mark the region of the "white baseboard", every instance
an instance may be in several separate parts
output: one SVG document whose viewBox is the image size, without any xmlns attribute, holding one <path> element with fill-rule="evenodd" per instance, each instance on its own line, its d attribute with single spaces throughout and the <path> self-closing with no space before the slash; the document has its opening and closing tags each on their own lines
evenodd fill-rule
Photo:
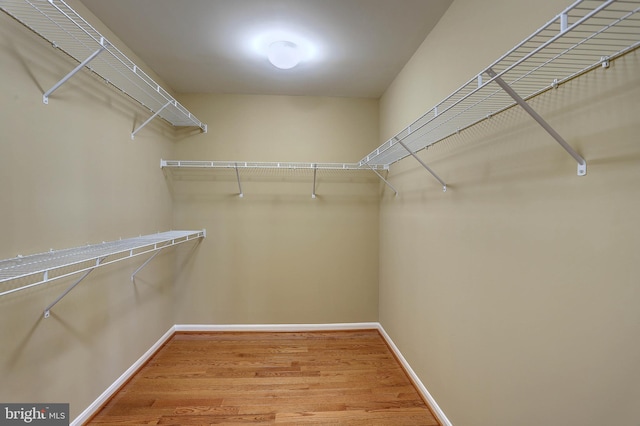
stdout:
<svg viewBox="0 0 640 426">
<path fill-rule="evenodd" d="M 112 396 L 123 384 L 127 382 L 144 363 L 148 361 L 159 348 L 176 332 L 238 331 L 271 331 L 275 332 L 330 331 L 348 330 L 377 329 L 381 334 L 415 384 L 422 396 L 429 404 L 435 415 L 443 426 L 453 426 L 419 378 L 379 322 L 366 322 L 364 323 L 340 323 L 318 324 L 258 324 L 222 325 L 190 324 L 174 325 L 141 357 L 130 367 L 69 425 L 78 426 L 90 419 Z"/>
<path fill-rule="evenodd" d="M 398 359 L 415 384 L 418 390 L 427 401 L 434 414 L 443 426 L 452 426 L 452 424 L 438 405 L 419 378 L 408 363 L 390 337 L 386 332 L 380 323 L 378 329 L 383 337 Z"/>
<path fill-rule="evenodd" d="M 254 331 L 277 332 L 328 331 L 366 329 L 379 329 L 380 324 L 376 322 L 370 322 L 366 323 L 339 323 L 317 324 L 260 324 L 218 325 L 197 324 L 187 325 L 175 325 L 175 331 L 199 332 L 216 331 Z"/>
<path fill-rule="evenodd" d="M 175 326 L 173 326 L 148 350 L 130 367 L 89 406 L 76 418 L 70 423 L 70 426 L 79 426 L 90 419 L 113 395 L 134 375 L 139 368 L 151 358 L 160 347 L 172 337 L 175 332 Z"/>
</svg>

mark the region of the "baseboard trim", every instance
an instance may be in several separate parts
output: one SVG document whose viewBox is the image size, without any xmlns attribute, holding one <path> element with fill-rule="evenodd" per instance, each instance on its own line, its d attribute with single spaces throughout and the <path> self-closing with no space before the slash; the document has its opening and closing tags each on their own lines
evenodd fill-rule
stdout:
<svg viewBox="0 0 640 426">
<path fill-rule="evenodd" d="M 398 348 L 384 329 L 380 323 L 378 329 L 381 334 L 404 368 L 424 398 L 428 403 L 434 414 L 443 426 L 452 426 L 452 424 L 441 409 L 415 372 L 411 367 Z"/>
<path fill-rule="evenodd" d="M 197 324 L 174 325 L 175 331 L 182 332 L 196 332 L 219 331 L 254 331 L 277 332 L 291 332 L 314 331 L 332 331 L 362 329 L 379 329 L 380 324 L 376 322 L 369 322 L 365 323 L 339 323 L 317 324 L 239 324 L 219 325 Z"/>
<path fill-rule="evenodd" d="M 70 426 L 79 426 L 91 419 L 106 402 L 137 372 L 139 368 L 143 366 L 156 352 L 164 344 L 175 334 L 175 326 L 172 326 L 164 335 L 131 366 L 89 406 L 76 418 L 70 424 Z"/>
<path fill-rule="evenodd" d="M 230 325 L 186 324 L 174 325 L 147 351 L 69 425 L 72 426 L 79 426 L 90 419 L 136 372 L 139 368 L 151 358 L 161 346 L 165 344 L 176 332 L 238 331 L 271 331 L 276 332 L 331 331 L 365 329 L 377 329 L 411 378 L 419 391 L 427 402 L 435 415 L 443 426 L 453 426 L 429 392 L 380 323 L 376 322 L 363 322 L 361 323 L 298 324 L 238 324 Z"/>
</svg>

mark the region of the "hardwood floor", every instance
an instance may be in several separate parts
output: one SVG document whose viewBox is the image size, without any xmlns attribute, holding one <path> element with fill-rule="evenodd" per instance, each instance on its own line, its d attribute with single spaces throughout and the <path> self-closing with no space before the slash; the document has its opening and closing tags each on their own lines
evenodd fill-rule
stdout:
<svg viewBox="0 0 640 426">
<path fill-rule="evenodd" d="M 152 358 L 87 424 L 172 424 L 176 425 L 249 424 L 305 425 L 309 424 L 340 425 L 434 425 L 438 423 L 377 330 L 321 332 L 238 332 L 176 333 Z"/>
</svg>

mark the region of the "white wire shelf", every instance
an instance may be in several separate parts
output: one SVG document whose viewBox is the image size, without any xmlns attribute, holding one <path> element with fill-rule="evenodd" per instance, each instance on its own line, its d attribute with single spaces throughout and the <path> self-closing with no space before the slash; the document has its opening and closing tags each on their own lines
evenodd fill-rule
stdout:
<svg viewBox="0 0 640 426">
<path fill-rule="evenodd" d="M 269 162 L 215 161 L 169 160 L 161 160 L 161 168 L 170 170 L 172 174 L 177 171 L 202 171 L 211 170 L 226 171 L 234 174 L 237 181 L 239 196 L 244 197 L 240 170 L 244 178 L 247 174 L 259 172 L 263 175 L 276 176 L 291 175 L 312 177 L 313 183 L 311 197 L 316 199 L 316 184 L 318 177 L 337 177 L 355 173 L 373 173 L 386 183 L 391 186 L 379 172 L 389 169 L 383 165 L 372 165 L 353 163 L 314 163 L 292 162 Z"/>
<path fill-rule="evenodd" d="M 578 0 L 570 6 L 427 112 L 361 160 L 360 165 L 390 165 L 416 152 L 426 148 L 462 130 L 516 105 L 514 98 L 500 84 L 505 82 L 521 98 L 526 100 L 599 66 L 608 67 L 610 61 L 640 46 L 640 0 L 617 0 Z M 586 162 L 581 166 L 581 157 L 574 155 L 579 164 L 578 175 L 586 174 Z"/>
<path fill-rule="evenodd" d="M 189 127 L 198 127 L 206 132 L 208 127 L 200 121 L 119 50 L 62 0 L 0 0 L 0 8 L 9 15 L 79 62 L 79 66 L 45 94 L 43 98 L 44 102 L 48 103 L 48 96 L 76 72 L 85 66 L 106 81 L 141 104 L 154 114 L 150 118 L 159 116 L 174 126 Z M 149 119 L 135 131 L 132 136 L 148 123 Z"/>
<path fill-rule="evenodd" d="M 43 253 L 0 260 L 0 296 L 6 295 L 80 273 L 85 272 L 84 276 L 69 289 L 73 288 L 90 272 L 96 268 L 146 254 L 156 255 L 163 249 L 194 240 L 203 238 L 207 235 L 205 230 L 181 230 L 165 232 L 143 236 L 61 250 L 53 250 Z M 136 273 L 150 261 L 153 256 L 132 274 L 132 280 Z M 48 316 L 48 310 L 53 304 L 46 311 L 45 316 Z"/>
<path fill-rule="evenodd" d="M 369 171 L 372 169 L 365 164 L 353 163 L 315 163 L 293 162 L 257 162 L 235 161 L 203 161 L 181 160 L 161 160 L 161 168 L 190 168 L 213 169 L 265 169 L 288 170 L 322 170 Z M 376 170 L 385 170 L 388 168 L 384 165 L 371 165 Z"/>
</svg>

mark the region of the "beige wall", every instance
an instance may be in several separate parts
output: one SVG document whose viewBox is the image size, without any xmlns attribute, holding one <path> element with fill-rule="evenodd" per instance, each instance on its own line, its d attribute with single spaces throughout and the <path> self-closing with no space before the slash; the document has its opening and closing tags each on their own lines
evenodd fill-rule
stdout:
<svg viewBox="0 0 640 426">
<path fill-rule="evenodd" d="M 313 176 L 309 173 L 241 172 L 244 198 L 239 198 L 235 172 L 179 173 L 168 179 L 174 195 L 175 226 L 182 228 L 206 227 L 208 236 L 191 260 L 191 267 L 179 279 L 175 297 L 179 322 L 212 323 L 311 323 L 377 321 L 378 192 L 377 178 L 372 172 L 344 174 L 318 174 L 316 199 L 311 198 Z M 183 95 L 180 99 L 184 105 L 197 112 L 209 126 L 209 133 L 193 142 L 177 144 L 176 159 L 192 160 L 323 162 L 355 162 L 375 146 L 378 135 L 377 119 L 378 101 L 368 99 L 233 95 Z"/>
<path fill-rule="evenodd" d="M 386 194 L 380 205 L 380 321 L 454 425 L 493 426 L 553 424 L 574 425 L 637 425 L 639 415 L 640 303 L 640 229 L 636 220 L 640 204 L 640 121 L 640 52 L 635 52 L 614 62 L 609 70 L 599 69 L 531 101 L 533 105 L 588 161 L 588 176 L 577 178 L 575 162 L 519 108 L 511 110 L 419 154 L 450 186 L 443 194 L 438 183 L 410 157 L 391 167 L 390 181 L 401 191 L 397 199 Z M 381 137 L 387 139 L 553 16 L 569 3 L 549 0 L 540 2 L 457 0 L 381 100 Z"/>
<path fill-rule="evenodd" d="M 519 110 L 508 111 L 420 155 L 450 184 L 447 193 L 410 158 L 392 167 L 390 178 L 401 194 L 396 199 L 387 192 L 379 202 L 380 183 L 369 174 L 332 174 L 318 178 L 317 199 L 311 199 L 311 175 L 299 173 L 243 173 L 244 198 L 238 198 L 234 173 L 161 173 L 159 159 L 354 162 L 421 114 L 566 5 L 550 0 L 538 2 L 457 0 L 381 100 L 231 95 L 182 95 L 179 100 L 210 126 L 208 135 L 195 135 L 190 129 L 174 132 L 156 120 L 131 141 L 128 133 L 149 114 L 85 72 L 73 78 L 43 106 L 40 95 L 71 68 L 74 63 L 5 15 L 0 13 L 0 190 L 4 197 L 0 214 L 0 258 L 175 228 L 207 228 L 208 236 L 202 243 L 159 256 L 132 285 L 128 277 L 140 262 L 125 262 L 95 272 L 56 307 L 51 318 L 42 320 L 42 310 L 73 281 L 63 281 L 0 298 L 0 399 L 4 401 L 69 401 L 74 418 L 174 323 L 286 323 L 380 321 L 455 425 L 600 424 L 637 424 L 639 333 L 638 253 L 640 237 L 637 222 L 640 148 L 637 143 L 640 76 L 637 52 L 534 100 L 533 104 L 589 161 L 589 176 L 577 178 L 573 160 Z"/>
<path fill-rule="evenodd" d="M 0 195 L 0 259 L 71 247 L 168 230 L 172 227 L 172 200 L 159 165 L 160 158 L 171 156 L 174 147 L 169 126 L 156 121 L 141 131 L 133 142 L 128 135 L 150 114 L 126 97 L 85 72 L 79 73 L 52 95 L 48 105 L 42 104 L 42 94 L 77 64 L 5 14 L 0 12 Z M 159 256 L 131 283 L 129 275 L 145 258 L 124 262 L 95 271 L 53 309 L 51 318 L 43 319 L 43 309 L 60 295 L 74 280 L 69 279 L 57 281 L 0 298 L 0 402 L 70 402 L 72 418 L 77 416 L 174 324 L 171 299 L 175 256 L 168 252 Z"/>
<path fill-rule="evenodd" d="M 241 323 L 373 321 L 377 319 L 378 183 L 373 174 L 318 174 L 317 199 L 311 199 L 312 175 L 296 173 L 243 176 L 246 198 L 235 198 L 235 180 L 227 174 L 166 179 L 159 167 L 160 159 L 234 159 L 264 161 L 354 162 L 378 143 L 378 101 L 369 100 L 295 97 L 184 96 L 185 103 L 210 127 L 208 136 L 188 128 L 175 131 L 157 119 L 130 140 L 130 131 L 148 117 L 148 112 L 86 72 L 79 73 L 57 91 L 45 107 L 40 96 L 76 64 L 6 15 L 0 13 L 0 94 L 2 101 L 1 127 L 0 190 L 5 197 L 0 212 L 0 259 L 171 229 L 208 229 L 209 237 L 199 245 L 187 244 L 157 258 L 131 283 L 128 276 L 143 260 L 125 262 L 96 271 L 54 308 L 50 319 L 42 319 L 42 310 L 74 280 L 62 280 L 1 298 L 0 400 L 7 402 L 42 401 L 71 402 L 71 417 L 76 417 L 174 323 Z M 78 3 L 72 4 L 113 41 L 118 40 Z M 137 60 L 121 43 L 119 47 Z"/>
</svg>

